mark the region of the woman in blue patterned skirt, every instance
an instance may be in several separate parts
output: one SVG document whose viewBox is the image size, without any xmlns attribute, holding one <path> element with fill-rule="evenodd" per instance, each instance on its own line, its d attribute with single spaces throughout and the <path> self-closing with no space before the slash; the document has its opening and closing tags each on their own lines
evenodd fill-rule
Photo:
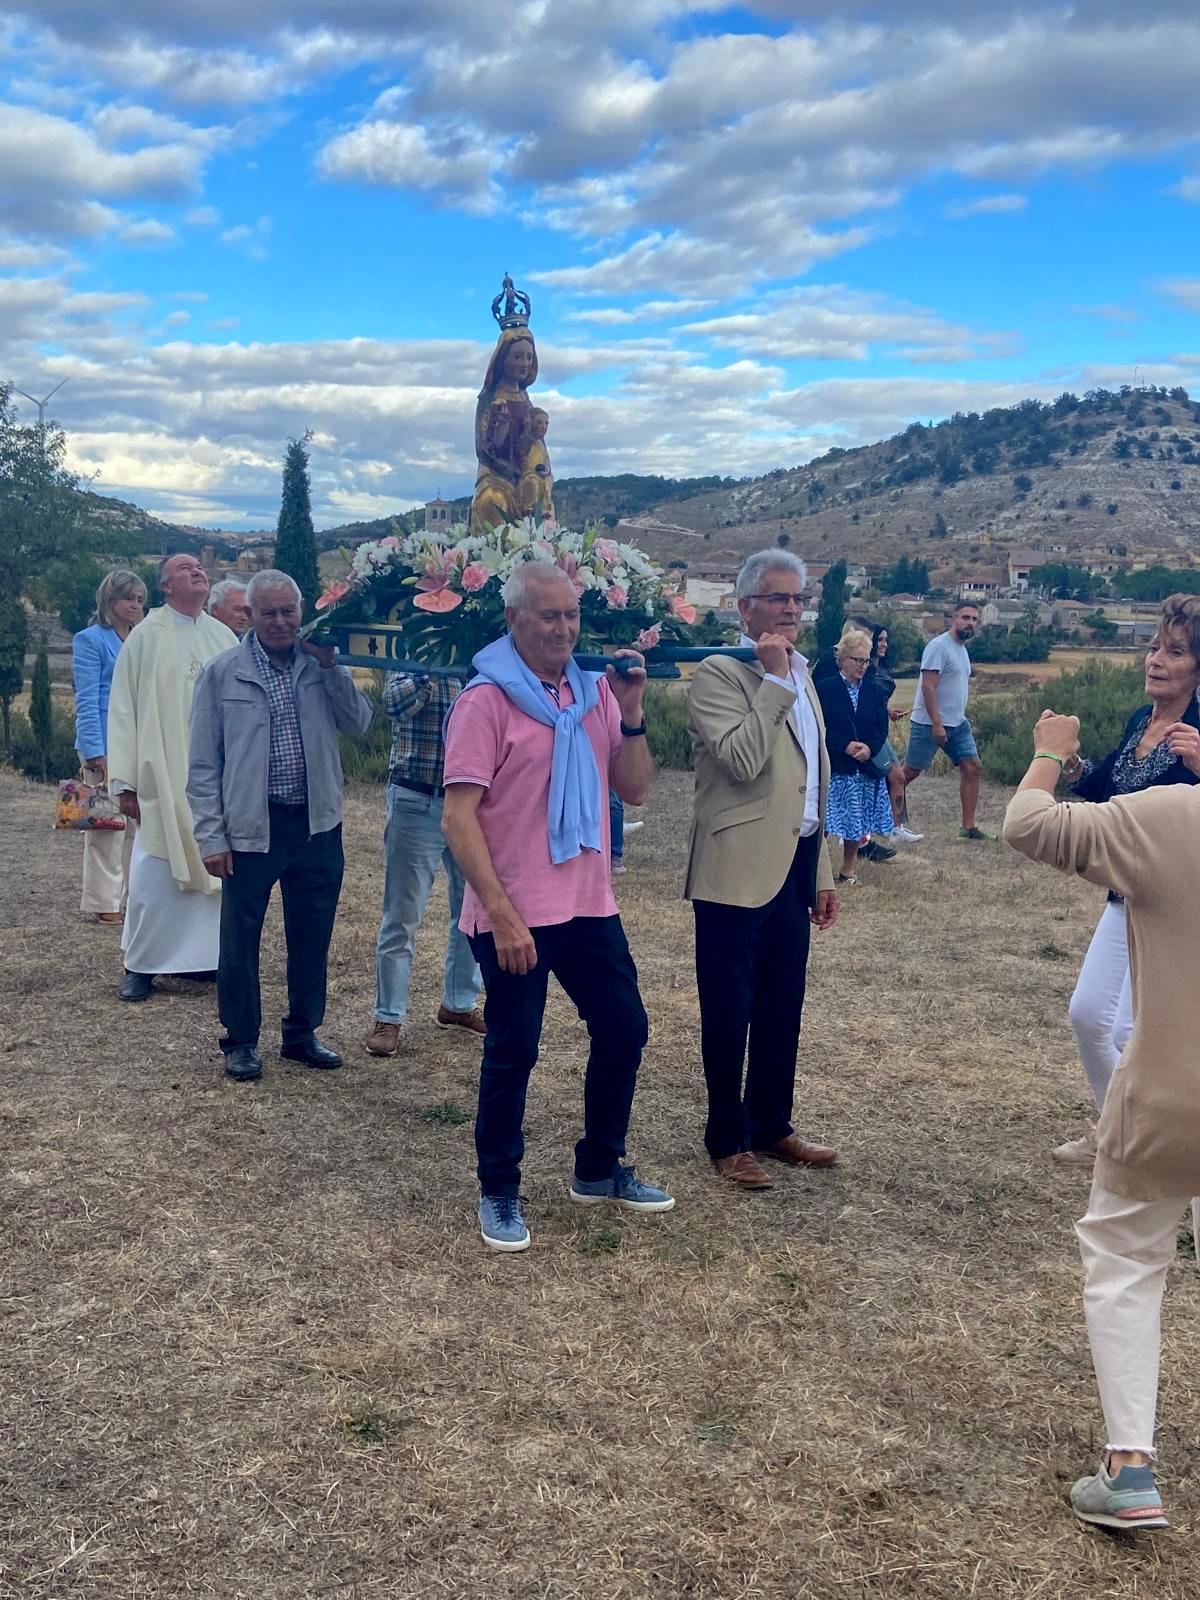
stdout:
<svg viewBox="0 0 1200 1600">
<path fill-rule="evenodd" d="M 822 706 L 831 771 L 825 832 L 843 840 L 843 859 L 837 882 L 847 886 L 857 883 L 854 870 L 860 846 L 869 841 L 872 832 L 889 832 L 893 822 L 886 780 L 871 761 L 886 743 L 888 731 L 887 699 L 874 677 L 865 677 L 871 656 L 871 635 L 853 629 L 844 634 L 835 648 L 838 671 L 814 684 Z"/>
</svg>

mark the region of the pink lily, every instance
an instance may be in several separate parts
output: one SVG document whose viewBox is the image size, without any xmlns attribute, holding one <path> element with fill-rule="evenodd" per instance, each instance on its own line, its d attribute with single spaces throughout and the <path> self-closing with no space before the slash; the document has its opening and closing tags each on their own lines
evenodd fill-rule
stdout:
<svg viewBox="0 0 1200 1600">
<path fill-rule="evenodd" d="M 323 610 L 337 603 L 350 591 L 350 584 L 346 581 L 336 581 L 328 586 L 315 602 L 315 609 Z"/>
<path fill-rule="evenodd" d="M 668 597 L 668 606 L 673 615 L 686 624 L 691 625 L 697 621 L 698 613 L 695 605 L 688 603 L 680 594 L 673 594 Z"/>
<path fill-rule="evenodd" d="M 613 583 L 606 592 L 606 602 L 609 608 L 625 609 L 628 599 L 628 593 L 625 588 Z"/>
</svg>

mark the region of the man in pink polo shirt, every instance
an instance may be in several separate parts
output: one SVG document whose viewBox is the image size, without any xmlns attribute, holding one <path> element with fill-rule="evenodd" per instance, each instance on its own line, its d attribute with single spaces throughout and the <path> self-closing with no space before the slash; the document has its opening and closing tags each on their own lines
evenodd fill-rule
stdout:
<svg viewBox="0 0 1200 1600">
<path fill-rule="evenodd" d="M 636 973 L 611 890 L 608 785 L 630 804 L 644 802 L 651 774 L 642 707 L 646 675 L 639 655 L 625 676 L 610 666 L 604 679 L 582 673 L 570 657 L 581 629 L 578 595 L 568 574 L 552 563 L 531 561 L 517 568 L 504 587 L 509 637 L 474 657 L 478 676 L 457 700 L 446 722 L 443 830 L 467 881 L 460 926 L 469 938 L 486 986 L 486 1029 L 476 1122 L 481 1234 L 489 1248 L 519 1251 L 530 1245 L 519 1193 L 527 1080 L 537 1057 L 549 977 L 555 975 L 587 1025 L 591 1042 L 585 1086 L 584 1135 L 576 1145 L 571 1198 L 581 1204 L 609 1201 L 636 1211 L 666 1211 L 675 1205 L 669 1193 L 642 1182 L 621 1160 L 647 1024 Z"/>
</svg>

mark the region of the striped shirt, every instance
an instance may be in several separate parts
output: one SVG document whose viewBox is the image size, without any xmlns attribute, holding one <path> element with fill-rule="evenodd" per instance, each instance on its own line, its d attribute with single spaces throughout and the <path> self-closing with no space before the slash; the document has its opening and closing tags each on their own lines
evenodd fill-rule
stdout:
<svg viewBox="0 0 1200 1600">
<path fill-rule="evenodd" d="M 387 676 L 382 703 L 393 721 L 393 740 L 390 762 L 391 776 L 441 789 L 443 782 L 444 749 L 442 731 L 445 716 L 464 686 L 465 679 L 447 677 L 394 673 Z"/>
<path fill-rule="evenodd" d="M 252 658 L 266 691 L 270 713 L 270 741 L 267 789 L 268 801 L 291 805 L 307 804 L 307 772 L 293 676 L 295 657 L 294 649 L 287 668 L 277 668 L 270 659 L 252 630 L 249 635 Z"/>
</svg>

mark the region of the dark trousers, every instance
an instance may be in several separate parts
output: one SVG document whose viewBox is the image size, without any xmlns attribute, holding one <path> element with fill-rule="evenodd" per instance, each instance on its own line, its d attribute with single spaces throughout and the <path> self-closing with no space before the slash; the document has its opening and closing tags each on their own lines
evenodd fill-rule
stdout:
<svg viewBox="0 0 1200 1600">
<path fill-rule="evenodd" d="M 261 931 L 273 887 L 280 885 L 287 951 L 288 1013 L 281 1024 L 284 1048 L 306 1042 L 324 1020 L 326 999 L 326 964 L 344 869 L 341 827 L 309 836 L 306 808 L 270 805 L 270 845 L 266 853 L 233 851 L 233 875 L 223 880 L 218 983 L 219 1016 L 227 1034 L 220 1047 L 227 1053 L 238 1045 L 257 1045 L 262 1023 L 259 975 Z"/>
<path fill-rule="evenodd" d="M 746 908 L 702 900 L 694 901 L 697 984 L 701 1017 L 701 1049 L 708 1096 L 705 1146 L 713 1159 L 772 1145 L 792 1132 L 791 1115 L 810 937 L 816 853 L 821 844 L 820 834 L 800 841 L 785 883 L 771 901 L 760 907 Z"/>
<path fill-rule="evenodd" d="M 591 1044 L 585 1077 L 583 1138 L 575 1145 L 575 1173 L 582 1181 L 600 1181 L 612 1175 L 623 1154 L 638 1068 L 648 1033 L 647 1017 L 638 991 L 636 970 L 618 915 L 600 918 L 582 918 L 531 930 L 537 950 L 537 965 L 524 976 L 501 971 L 491 933 L 480 933 L 469 940 L 487 988 L 484 1015 L 487 1031 L 482 1060 L 475 1132 L 480 1187 L 483 1194 L 516 1196 L 520 1189 L 520 1164 L 525 1150 L 522 1129 L 529 1076 L 537 1058 L 549 979 L 553 973 L 587 1026 Z"/>
</svg>

